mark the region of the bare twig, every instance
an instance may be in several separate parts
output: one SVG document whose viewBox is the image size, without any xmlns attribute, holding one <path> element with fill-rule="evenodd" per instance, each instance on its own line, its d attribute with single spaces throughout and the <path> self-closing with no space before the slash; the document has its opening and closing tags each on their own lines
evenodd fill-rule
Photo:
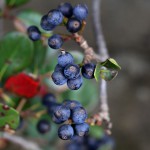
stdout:
<svg viewBox="0 0 150 150">
<path fill-rule="evenodd" d="M 80 35 L 77 33 L 72 34 L 74 35 L 75 40 L 80 46 L 84 51 L 84 56 L 85 54 L 84 58 L 83 63 L 87 63 L 91 61 L 92 60 L 101 61 L 101 57 L 97 55 L 94 51 L 92 47 L 89 46 L 87 42 L 82 35 Z"/>
<path fill-rule="evenodd" d="M 100 12 L 101 2 L 103 0 L 93 0 L 93 20 L 95 32 L 97 45 L 98 47 L 99 55 L 101 56 L 101 60 L 104 61 L 109 57 L 108 52 L 102 31 L 101 20 L 101 16 Z M 107 131 L 110 135 L 111 131 L 110 130 L 112 126 L 111 121 L 110 123 L 109 108 L 107 98 L 107 84 L 105 80 L 101 79 L 100 86 L 100 112 L 99 114 L 101 119 L 106 122 L 107 128 L 106 132 Z"/>
<path fill-rule="evenodd" d="M 18 112 L 22 112 L 21 111 L 26 103 L 27 101 L 27 99 L 23 98 L 22 98 L 19 103 L 16 109 Z"/>
<path fill-rule="evenodd" d="M 4 132 L 5 133 L 1 133 L 0 137 L 1 137 L 8 140 L 21 146 L 25 149 L 28 150 L 41 150 L 39 146 L 35 143 L 27 140 L 21 137 L 14 135 L 9 134 Z"/>
</svg>

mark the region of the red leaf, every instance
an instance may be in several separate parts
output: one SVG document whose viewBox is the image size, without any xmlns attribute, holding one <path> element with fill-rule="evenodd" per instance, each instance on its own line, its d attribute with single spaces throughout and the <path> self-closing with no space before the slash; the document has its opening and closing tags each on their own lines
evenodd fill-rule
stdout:
<svg viewBox="0 0 150 150">
<path fill-rule="evenodd" d="M 14 93 L 18 95 L 19 96 L 27 98 L 29 98 L 33 97 L 38 94 L 38 93 L 40 89 L 40 84 L 39 80 L 36 80 L 31 77 L 28 75 L 24 73 L 19 73 L 19 74 L 9 77 L 6 82 L 4 88 L 5 86 L 5 89 Z"/>
</svg>

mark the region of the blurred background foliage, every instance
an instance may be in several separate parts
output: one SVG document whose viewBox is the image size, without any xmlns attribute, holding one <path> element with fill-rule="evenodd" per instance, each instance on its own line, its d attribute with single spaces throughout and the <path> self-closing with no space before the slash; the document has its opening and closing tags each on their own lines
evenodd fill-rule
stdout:
<svg viewBox="0 0 150 150">
<path fill-rule="evenodd" d="M 150 11 L 150 0 L 106 0 L 102 2 L 102 25 L 104 34 L 110 54 L 110 56 L 116 59 L 122 67 L 122 69 L 116 79 L 108 83 L 108 93 L 110 112 L 113 124 L 113 136 L 116 142 L 116 150 L 125 150 L 129 149 L 144 150 L 149 150 L 150 145 L 149 141 L 150 133 L 150 121 L 148 118 L 150 102 L 149 103 L 150 93 L 150 87 L 149 85 L 150 81 L 149 77 L 150 73 L 149 63 L 150 63 L 150 23 L 149 17 Z M 36 20 L 42 15 L 46 13 L 51 9 L 56 8 L 61 1 L 57 0 L 47 1 L 49 0 L 30 0 L 28 3 L 22 6 L 15 8 L 12 13 L 23 19 L 27 25 L 33 24 L 37 24 Z M 79 100 L 87 109 L 90 113 L 94 113 L 93 110 L 98 110 L 98 87 L 95 81 L 85 81 L 83 87 L 78 92 L 66 92 L 60 95 L 58 93 L 57 97 L 59 101 L 70 98 Z M 37 133 L 35 127 L 37 120 L 31 119 L 27 119 L 24 126 L 25 130 L 18 131 L 17 135 L 22 135 L 37 142 L 44 148 L 46 144 L 52 145 L 52 143 L 56 142 L 58 147 L 64 143 L 59 140 L 56 134 L 57 132 L 57 128 L 53 123 L 51 129 L 50 134 L 43 136 Z M 47 60 L 42 68 L 41 73 L 44 73 L 46 69 L 52 70 L 56 64 L 57 52 L 48 48 L 46 49 L 42 47 L 40 43 L 33 44 L 26 44 L 33 50 L 32 55 L 36 54 L 40 56 L 38 61 L 34 60 L 28 71 L 37 71 L 36 67 L 41 65 L 43 61 L 42 57 L 46 54 Z M 96 50 L 95 36 L 93 32 L 92 15 L 92 10 L 91 6 L 92 1 L 88 0 L 75 1 L 69 0 L 73 5 L 80 3 L 86 3 L 89 8 L 89 15 L 84 35 L 91 46 Z M 14 31 L 13 23 L 5 19 L 5 21 L 0 21 L 2 27 L 0 32 L 1 36 L 10 31 Z M 63 47 L 68 51 L 82 50 L 72 41 L 65 43 Z M 82 60 L 82 54 L 80 53 L 74 53 L 74 56 L 78 55 L 76 62 Z M 49 79 L 44 79 L 47 86 L 54 87 Z M 31 10 L 39 13 L 34 13 L 34 17 L 28 14 Z M 62 32 L 61 26 L 56 32 Z M 39 52 L 43 49 L 42 53 L 35 53 L 35 49 Z M 48 138 L 50 142 L 43 139 Z M 54 137 L 58 140 L 53 141 Z M 12 146 L 10 143 L 11 150 L 13 150 Z M 38 101 L 37 97 L 34 101 Z M 17 148 L 13 145 L 14 149 Z M 50 147 L 47 149 L 51 150 Z M 30 41 L 26 41 L 30 43 Z"/>
</svg>

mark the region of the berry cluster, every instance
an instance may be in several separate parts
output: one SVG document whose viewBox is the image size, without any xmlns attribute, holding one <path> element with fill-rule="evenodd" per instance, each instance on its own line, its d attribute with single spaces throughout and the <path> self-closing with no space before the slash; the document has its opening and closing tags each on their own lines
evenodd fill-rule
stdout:
<svg viewBox="0 0 150 150">
<path fill-rule="evenodd" d="M 66 148 L 64 149 L 69 150 L 101 150 L 102 147 L 102 150 L 104 146 L 109 145 L 109 149 L 111 150 L 114 149 L 114 140 L 110 137 L 108 135 L 104 135 L 104 136 L 98 139 L 90 136 L 80 137 L 75 137 L 70 141 L 71 142 L 66 144 Z"/>
<path fill-rule="evenodd" d="M 66 100 L 59 106 L 55 107 L 54 111 L 53 112 L 53 121 L 58 124 L 58 123 L 60 124 L 65 122 L 68 121 L 68 124 L 64 124 L 59 127 L 58 131 L 58 135 L 61 139 L 66 140 L 72 139 L 74 135 L 81 136 L 83 136 L 87 134 L 89 130 L 89 126 L 85 121 L 87 117 L 87 113 L 86 111 L 78 101 L 72 100 Z"/>
<path fill-rule="evenodd" d="M 82 106 L 80 102 L 73 100 L 66 100 L 61 104 L 57 103 L 54 95 L 50 93 L 49 93 L 45 95 L 44 96 L 42 100 L 42 104 L 47 107 L 49 115 L 52 117 L 53 122 L 54 122 L 57 124 L 61 124 L 65 122 L 68 122 L 68 124 L 64 124 L 59 127 L 58 131 L 58 135 L 61 139 L 66 140 L 73 138 L 74 135 L 83 136 L 87 134 L 89 130 L 89 126 L 85 121 L 87 118 L 87 113 L 85 109 Z M 45 131 L 48 127 L 45 125 Z"/>
<path fill-rule="evenodd" d="M 58 57 L 58 63 L 55 68 L 54 73 L 53 71 L 52 78 L 53 82 L 57 85 L 62 85 L 66 83 L 67 83 L 68 88 L 72 90 L 78 90 L 82 85 L 83 80 L 81 75 L 80 74 L 80 67 L 74 63 L 74 60 L 72 55 L 68 52 L 62 51 L 60 55 Z M 91 63 L 90 63 L 83 65 L 81 70 L 83 77 L 87 78 L 85 79 L 90 79 L 94 78 L 95 64 Z"/>
<path fill-rule="evenodd" d="M 52 74 L 52 78 L 53 82 L 57 85 L 62 85 L 66 83 L 67 83 L 68 88 L 72 90 L 78 90 L 81 86 L 83 81 L 81 76 L 80 73 L 80 67 L 74 63 L 74 59 L 72 55 L 68 52 L 62 51 L 60 55 L 58 57 L 58 63 L 55 68 L 54 72 Z"/>
<path fill-rule="evenodd" d="M 53 30 L 56 27 L 60 25 L 64 25 L 69 32 L 74 33 L 75 33 L 81 30 L 82 26 L 82 23 L 86 18 L 88 14 L 88 9 L 86 5 L 84 4 L 79 4 L 74 7 L 69 3 L 63 3 L 59 5 L 57 9 L 53 9 L 51 10 L 41 18 L 41 22 L 40 24 L 43 30 L 49 31 Z M 56 34 L 54 34 L 48 38 L 48 44 L 51 48 L 56 49 L 60 49 L 63 44 L 63 39 L 60 35 Z M 30 26 L 27 31 L 28 35 L 31 40 L 36 41 L 40 39 L 41 37 L 41 33 L 38 28 L 39 27 L 34 26 Z"/>
<path fill-rule="evenodd" d="M 55 28 L 57 26 L 61 24 L 63 24 L 69 32 L 74 33 L 75 33 L 81 30 L 82 26 L 83 19 L 84 20 L 85 20 L 88 14 L 88 9 L 86 5 L 80 4 L 79 4 L 74 7 L 69 3 L 63 3 L 59 5 L 57 9 L 51 10 L 48 14 L 44 16 L 44 20 L 42 17 L 41 23 L 41 27 L 44 29 L 50 28 L 51 30 Z M 56 49 L 62 48 L 61 47 L 63 43 L 63 40 L 61 36 L 57 34 L 53 34 L 48 40 L 48 44 L 51 48 Z M 53 26 L 52 27 L 52 28 L 49 27 Z"/>
</svg>

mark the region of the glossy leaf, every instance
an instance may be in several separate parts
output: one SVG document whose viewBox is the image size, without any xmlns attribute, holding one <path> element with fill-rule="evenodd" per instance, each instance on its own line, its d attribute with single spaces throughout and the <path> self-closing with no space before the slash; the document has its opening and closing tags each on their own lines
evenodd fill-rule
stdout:
<svg viewBox="0 0 150 150">
<path fill-rule="evenodd" d="M 98 89 L 97 85 L 94 81 L 93 79 L 93 82 L 85 79 L 84 78 L 82 87 L 78 90 L 74 91 L 68 90 L 61 95 L 60 97 L 62 100 L 63 101 L 65 99 L 75 100 L 80 101 L 83 106 L 88 110 L 88 114 L 93 111 L 93 108 L 94 110 L 98 102 Z"/>
<path fill-rule="evenodd" d="M 84 54 L 76 50 L 72 50 L 74 51 L 69 51 L 69 53 L 71 53 L 73 55 L 74 61 L 76 64 L 80 64 L 82 61 L 84 56 L 82 55 Z"/>
<path fill-rule="evenodd" d="M 110 58 L 105 61 L 101 63 L 101 65 L 107 68 L 111 69 L 120 70 L 121 68 L 121 66 L 116 62 L 117 61 L 112 58 Z"/>
<path fill-rule="evenodd" d="M 25 26 L 29 27 L 29 26 L 33 25 L 37 26 L 41 31 L 42 29 L 42 32 L 47 32 L 41 28 L 40 25 L 41 20 L 42 16 L 41 14 L 35 11 L 30 10 L 26 10 L 24 11 L 23 11 L 20 13 L 19 14 L 17 17 L 19 19 L 25 24 Z"/>
<path fill-rule="evenodd" d="M 47 51 L 47 47 L 43 45 L 42 41 L 37 41 L 35 42 L 34 43 L 34 56 L 32 62 L 31 66 L 30 64 L 31 71 L 35 73 L 40 72 L 40 71 L 42 68 L 44 64 L 46 57 Z"/>
<path fill-rule="evenodd" d="M 39 70 L 41 74 L 44 74 L 49 72 L 53 72 L 55 67 L 57 63 L 58 51 L 52 49 L 48 47 L 46 52 L 46 56 L 45 61 L 43 65 L 40 70 Z"/>
<path fill-rule="evenodd" d="M 101 78 L 107 81 L 111 81 L 112 80 L 117 76 L 118 72 L 119 71 L 114 70 L 102 69 L 101 68 L 100 73 Z"/>
<path fill-rule="evenodd" d="M 5 0 L 6 5 L 10 7 L 17 7 L 26 3 L 30 1 L 28 0 Z"/>
<path fill-rule="evenodd" d="M 102 67 L 101 64 L 102 63 L 97 63 L 94 73 L 94 78 L 95 76 L 96 81 L 99 81 L 100 75 L 100 68 Z"/>
<path fill-rule="evenodd" d="M 11 129 L 16 129 L 18 127 L 19 123 L 19 114 L 16 110 L 12 108 L 7 106 L 7 105 L 0 104 L 0 128 L 2 128 L 6 125 L 9 125 Z"/>
<path fill-rule="evenodd" d="M 50 120 L 50 116 L 48 115 L 43 115 L 40 119 L 45 119 L 49 121 L 50 121 L 50 131 L 48 133 L 41 135 L 37 130 L 37 123 L 39 120 L 39 119 L 35 119 L 33 118 L 28 120 L 28 124 L 29 124 L 26 129 L 26 134 L 31 138 L 37 138 L 42 136 L 42 139 L 40 139 L 44 141 L 48 139 L 49 141 L 53 141 L 57 139 L 58 138 L 57 133 L 56 135 L 58 129 L 56 125 L 56 124 L 51 121 Z"/>
<path fill-rule="evenodd" d="M 0 57 L 0 75 L 2 78 L 3 74 L 7 74 L 7 76 L 17 72 L 21 71 L 30 65 L 31 62 L 33 57 L 33 42 L 31 42 L 27 36 L 21 33 L 17 32 L 12 32 L 3 37 L 4 38 L 0 40 L 0 52 L 2 55 L 2 57 Z"/>
</svg>

